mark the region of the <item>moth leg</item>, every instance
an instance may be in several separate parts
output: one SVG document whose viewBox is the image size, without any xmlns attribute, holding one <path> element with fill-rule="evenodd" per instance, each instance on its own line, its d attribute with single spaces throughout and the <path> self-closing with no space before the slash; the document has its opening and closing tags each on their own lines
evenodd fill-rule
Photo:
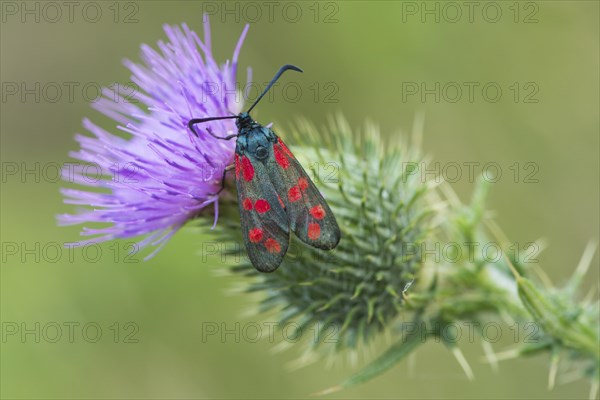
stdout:
<svg viewBox="0 0 600 400">
<path fill-rule="evenodd" d="M 214 137 L 221 140 L 229 140 L 233 138 L 238 136 L 238 134 L 234 134 L 223 137 L 218 136 L 213 133 L 210 127 L 207 127 L 206 129 L 209 134 Z M 195 131 L 194 132 L 195 134 Z"/>
<path fill-rule="evenodd" d="M 233 118 L 237 118 L 237 116 L 228 116 L 226 117 L 217 117 L 199 118 L 195 118 L 188 121 L 188 127 L 196 137 L 200 137 L 199 136 L 194 127 L 195 124 L 197 124 L 215 120 L 229 119 Z M 211 135 L 215 138 L 225 140 L 229 140 L 234 137 L 238 136 L 237 134 L 231 135 L 224 137 L 220 137 L 215 135 L 209 130 L 208 130 Z"/>
<path fill-rule="evenodd" d="M 209 195 L 214 196 L 218 195 L 224 190 L 225 186 L 225 180 L 227 172 L 228 172 L 235 168 L 235 164 L 230 164 L 224 168 L 221 181 L 221 187 L 218 192 L 209 194 Z"/>
</svg>

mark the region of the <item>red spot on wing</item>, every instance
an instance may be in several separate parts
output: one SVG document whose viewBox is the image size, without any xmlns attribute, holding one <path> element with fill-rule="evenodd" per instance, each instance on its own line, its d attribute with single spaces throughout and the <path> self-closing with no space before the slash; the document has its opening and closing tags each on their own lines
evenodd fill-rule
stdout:
<svg viewBox="0 0 600 400">
<path fill-rule="evenodd" d="M 288 198 L 290 202 L 294 202 L 300 200 L 302 196 L 300 189 L 297 185 L 292 187 L 288 190 Z"/>
<path fill-rule="evenodd" d="M 255 208 L 258 213 L 264 213 L 270 210 L 271 208 L 269 202 L 263 199 L 260 199 L 255 202 Z"/>
<path fill-rule="evenodd" d="M 278 143 L 283 151 L 288 157 L 292 158 L 294 157 L 290 150 L 287 147 L 283 141 L 279 138 L 278 139 Z"/>
<path fill-rule="evenodd" d="M 290 163 L 284 151 L 280 145 L 276 143 L 273 147 L 274 151 L 274 154 L 276 161 L 282 168 L 287 169 L 290 165 Z"/>
<path fill-rule="evenodd" d="M 258 243 L 262 241 L 263 237 L 263 230 L 259 228 L 254 228 L 249 231 L 248 237 L 249 239 L 252 243 Z"/>
<path fill-rule="evenodd" d="M 310 213 L 315 219 L 320 220 L 324 218 L 326 214 L 326 212 L 322 206 L 320 205 L 316 205 L 310 209 Z"/>
<path fill-rule="evenodd" d="M 278 241 L 272 238 L 268 238 L 265 242 L 264 244 L 266 248 L 269 253 L 278 253 L 281 251 L 281 247 Z"/>
<path fill-rule="evenodd" d="M 241 167 L 239 155 L 236 152 L 235 157 L 235 170 L 236 178 L 239 178 Z"/>
<path fill-rule="evenodd" d="M 248 198 L 247 198 L 243 200 L 242 204 L 244 209 L 250 211 L 248 210 L 252 210 L 253 206 L 252 200 Z"/>
<path fill-rule="evenodd" d="M 309 185 L 307 179 L 303 177 L 300 177 L 298 180 L 298 185 L 301 190 L 304 191 L 308 188 Z"/>
<path fill-rule="evenodd" d="M 316 223 L 310 223 L 308 226 L 308 235 L 309 239 L 314 240 L 318 239 L 320 235 L 320 225 Z"/>
<path fill-rule="evenodd" d="M 246 156 L 242 156 L 241 163 L 241 168 L 243 177 L 246 181 L 250 181 L 253 179 L 254 175 L 254 169 L 251 162 Z"/>
</svg>

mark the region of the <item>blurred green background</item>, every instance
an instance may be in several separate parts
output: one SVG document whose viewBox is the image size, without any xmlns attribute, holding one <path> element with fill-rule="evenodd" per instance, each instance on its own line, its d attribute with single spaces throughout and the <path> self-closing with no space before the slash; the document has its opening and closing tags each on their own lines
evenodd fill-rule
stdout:
<svg viewBox="0 0 600 400">
<path fill-rule="evenodd" d="M 71 260 L 65 251 L 55 262 L 52 244 L 77 240 L 78 228 L 57 228 L 54 215 L 72 210 L 62 200 L 49 165 L 68 161 L 67 152 L 77 148 L 72 135 L 82 131 L 81 120 L 85 115 L 111 129 L 115 124 L 95 113 L 77 88 L 72 103 L 65 93 L 56 103 L 43 96 L 37 104 L 33 96 L 8 95 L 6 84 L 63 82 L 96 82 L 104 86 L 129 80 L 129 72 L 120 64 L 123 57 L 138 60 L 139 45 L 165 38 L 161 25 L 185 23 L 201 34 L 201 10 L 218 11 L 211 18 L 214 54 L 219 61 L 229 58 L 246 19 L 255 19 L 255 11 L 238 2 L 239 13 L 222 15 L 223 6 L 235 10 L 235 3 L 209 2 L 144 1 L 140 2 L 96 2 L 104 13 L 97 23 L 86 22 L 81 13 L 87 2 L 80 2 L 70 23 L 66 14 L 53 24 L 54 10 L 41 11 L 39 24 L 30 15 L 25 22 L 2 2 L 1 49 L 2 100 L 1 131 L 3 174 L 1 197 L 2 266 L 1 271 L 1 318 L 3 325 L 1 360 L 1 397 L 6 398 L 302 398 L 346 378 L 356 367 L 343 362 L 329 369 L 322 361 L 292 372 L 285 367 L 302 353 L 298 348 L 274 354 L 274 342 L 211 338 L 202 341 L 202 323 L 225 323 L 229 329 L 265 319 L 244 314 L 259 297 L 227 293 L 241 279 L 216 276 L 222 267 L 216 257 L 203 262 L 199 245 L 204 238 L 189 228 L 181 230 L 157 256 L 147 262 L 125 263 L 121 252 L 114 263 L 115 244 L 106 243 L 98 263 L 87 262 L 77 250 Z M 558 285 L 570 276 L 589 238 L 598 239 L 599 169 L 599 2 L 591 1 L 485 2 L 477 3 L 471 23 L 467 8 L 459 2 L 463 17 L 452 23 L 456 11 L 439 2 L 297 2 L 290 6 L 278 1 L 270 22 L 266 3 L 258 2 L 263 14 L 251 27 L 240 57 L 242 70 L 251 65 L 257 82 L 267 81 L 282 63 L 298 64 L 306 73 L 292 78 L 302 86 L 303 94 L 296 103 L 275 92 L 274 101 L 262 104 L 256 116 L 263 122 L 275 120 L 284 139 L 287 122 L 304 115 L 319 124 L 339 110 L 357 127 L 372 118 L 388 136 L 410 133 L 416 113 L 425 113 L 424 150 L 443 166 L 451 162 L 497 162 L 504 175 L 494 187 L 489 204 L 509 238 L 521 245 L 544 236 L 550 247 L 538 257 L 544 270 Z M 547 359 L 543 357 L 502 362 L 497 374 L 485 363 L 478 343 L 461 345 L 475 370 L 476 380 L 469 383 L 451 355 L 440 345 L 430 344 L 418 350 L 411 370 L 407 362 L 365 385 L 337 394 L 341 398 L 587 398 L 588 382 L 578 381 L 547 391 Z M 415 82 L 431 88 L 440 81 L 440 102 L 405 92 Z M 478 82 L 472 103 L 465 92 L 456 103 L 448 82 Z M 497 102 L 486 101 L 480 88 L 491 81 L 501 87 L 503 95 Z M 14 165 L 41 166 L 40 177 L 5 174 Z M 23 323 L 31 330 L 39 322 L 42 336 L 37 344 L 34 335 L 7 334 Z M 468 200 L 473 186 L 465 176 L 453 185 L 463 200 Z M 360 365 L 384 349 L 388 340 L 382 337 L 367 354 L 359 356 Z M 537 164 L 536 183 L 524 181 L 528 161 Z M 597 287 L 599 258 L 595 257 L 588 288 Z M 102 336 L 94 344 L 95 325 L 88 325 L 87 336 L 82 335 L 82 326 L 92 323 L 102 327 Z M 62 327 L 62 338 L 52 344 L 54 322 Z M 512 164 L 519 163 L 521 175 L 514 183 Z M 420 15 L 424 8 L 440 10 L 438 23 L 435 14 Z M 72 344 L 65 323 L 76 323 Z M 511 345 L 509 338 L 493 346 L 499 351 Z M 497 7 L 503 12 L 496 23 L 490 22 Z M 22 250 L 33 247 L 39 242 L 40 250 L 28 255 Z M 290 22 L 298 8 L 302 13 L 297 22 Z M 122 23 L 130 13 L 137 22 Z"/>
</svg>

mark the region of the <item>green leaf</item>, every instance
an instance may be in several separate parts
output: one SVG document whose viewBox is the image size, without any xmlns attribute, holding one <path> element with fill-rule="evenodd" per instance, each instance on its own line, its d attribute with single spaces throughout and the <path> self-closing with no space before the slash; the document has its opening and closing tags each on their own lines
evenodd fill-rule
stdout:
<svg viewBox="0 0 600 400">
<path fill-rule="evenodd" d="M 347 388 L 364 383 L 378 376 L 391 368 L 398 363 L 415 350 L 417 346 L 425 342 L 424 338 L 421 334 L 422 328 L 417 324 L 418 328 L 415 331 L 408 334 L 395 344 L 390 347 L 386 352 L 377 359 L 357 373 L 352 376 L 340 384 L 321 391 L 316 395 L 323 395 L 335 392 Z"/>
</svg>

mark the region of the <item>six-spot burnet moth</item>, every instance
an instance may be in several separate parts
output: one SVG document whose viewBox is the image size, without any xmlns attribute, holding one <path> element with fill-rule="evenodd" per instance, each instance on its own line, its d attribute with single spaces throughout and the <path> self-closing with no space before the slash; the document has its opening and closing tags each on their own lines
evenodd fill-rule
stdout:
<svg viewBox="0 0 600 400">
<path fill-rule="evenodd" d="M 194 125 L 208 121 L 235 118 L 239 133 L 222 137 L 218 136 L 207 130 L 209 134 L 218 139 L 227 140 L 237 138 L 234 165 L 228 166 L 223 173 L 221 191 L 224 187 L 226 173 L 234 167 L 243 236 L 249 258 L 257 270 L 263 272 L 271 272 L 277 269 L 288 249 L 290 238 L 290 231 L 294 232 L 302 241 L 314 247 L 329 250 L 335 248 L 340 239 L 340 229 L 330 208 L 303 168 L 287 147 L 271 128 L 262 126 L 250 117 L 250 112 L 286 70 L 304 71 L 294 65 L 283 65 L 266 88 L 248 110 L 237 115 L 191 119 L 188 123 L 189 129 L 197 136 Z"/>
</svg>

